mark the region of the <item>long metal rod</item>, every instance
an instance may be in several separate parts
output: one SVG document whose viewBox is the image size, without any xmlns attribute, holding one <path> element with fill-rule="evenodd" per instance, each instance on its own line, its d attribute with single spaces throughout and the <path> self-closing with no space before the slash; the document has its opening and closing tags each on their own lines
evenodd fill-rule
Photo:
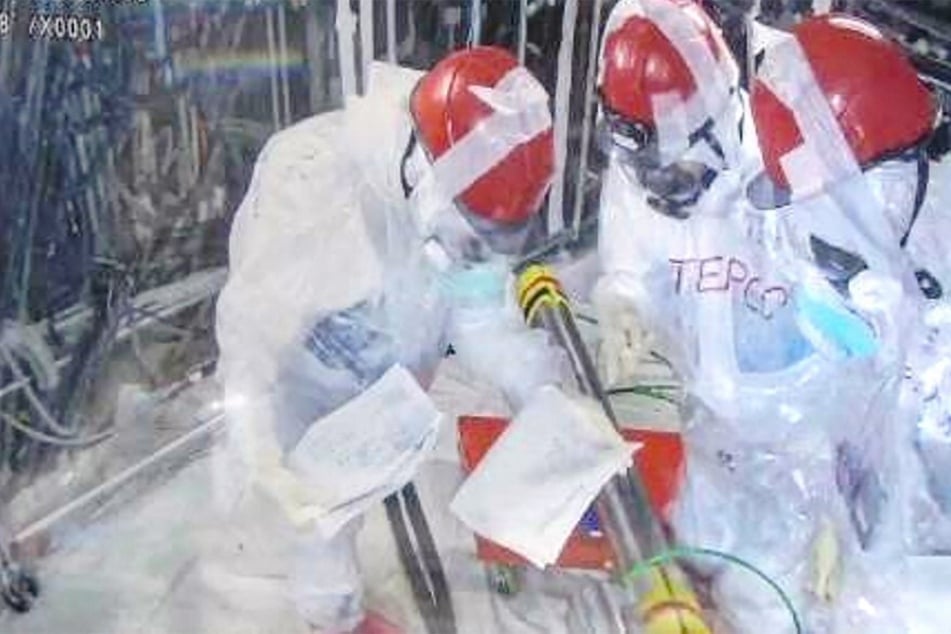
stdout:
<svg viewBox="0 0 951 634">
<path fill-rule="evenodd" d="M 588 169 L 588 157 L 592 132 L 593 107 L 595 102 L 595 80 L 598 61 L 598 53 L 602 0 L 593 0 L 591 9 L 592 14 L 584 94 L 584 106 L 581 145 L 577 174 L 576 191 L 571 225 L 571 229 L 576 238 L 580 231 L 580 226 L 585 200 L 585 191 L 587 182 L 589 178 Z"/>
<path fill-rule="evenodd" d="M 269 76 L 270 80 L 270 87 L 272 118 L 273 129 L 276 132 L 282 129 L 279 103 L 278 60 L 275 41 L 275 31 L 273 15 L 273 7 L 268 6 L 265 10 Z"/>
<path fill-rule="evenodd" d="M 343 99 L 356 94 L 356 67 L 354 53 L 354 40 L 355 20 L 351 10 L 349 0 L 337 0 L 335 26 L 337 34 L 338 54 Z"/>
<path fill-rule="evenodd" d="M 286 28 L 286 10 L 284 4 L 277 4 L 278 20 L 278 45 L 280 66 L 279 67 L 281 84 L 282 104 L 282 113 L 283 117 L 282 126 L 290 125 L 292 119 L 291 115 L 290 98 L 288 47 Z"/>
<path fill-rule="evenodd" d="M 369 93 L 371 88 L 370 83 L 370 68 L 375 55 L 374 46 L 375 41 L 374 34 L 374 25 L 373 4 L 372 0 L 359 0 L 359 24 L 362 89 L 361 94 L 365 95 Z"/>
<path fill-rule="evenodd" d="M 602 490 L 595 503 L 622 575 L 651 559 L 669 552 L 670 548 L 664 530 L 652 509 L 646 487 L 636 466 L 612 478 Z M 519 286 L 519 302 L 530 326 L 544 328 L 567 354 L 578 391 L 597 400 L 614 427 L 620 431 L 620 426 L 578 328 L 564 293 L 552 272 L 544 267 L 533 266 L 523 271 Z M 673 563 L 653 567 L 649 575 L 637 578 L 634 594 L 643 600 L 640 605 L 641 617 L 648 631 L 660 631 L 651 627 L 666 627 L 663 631 L 680 634 L 710 634 L 686 575 Z M 658 625 L 658 614 L 672 608 L 673 624 Z M 674 623 L 678 629 L 669 629 Z"/>
<path fill-rule="evenodd" d="M 151 468 L 162 464 L 165 460 L 199 444 L 224 426 L 225 418 L 223 413 L 217 413 L 191 430 L 165 445 L 139 462 L 127 468 L 120 473 L 19 531 L 14 537 L 13 542 L 21 545 L 41 537 L 52 529 L 59 523 L 92 504 L 105 499 L 138 476 L 146 472 Z"/>
<path fill-rule="evenodd" d="M 481 41 L 482 4 L 481 0 L 472 0 L 470 11 L 470 27 L 469 46 L 478 46 Z"/>
<path fill-rule="evenodd" d="M 665 551 L 665 541 L 663 533 L 651 510 L 648 496 L 636 469 L 628 469 L 625 475 L 613 478 L 605 488 L 601 498 L 608 520 L 608 532 L 613 534 L 621 547 L 616 549 L 616 555 L 623 570 L 628 570 L 640 562 Z M 593 364 L 582 342 L 572 315 L 565 305 L 539 307 L 535 323 L 545 328 L 568 354 L 579 391 L 599 401 L 611 422 L 618 428 L 618 422 L 597 377 Z"/>
<path fill-rule="evenodd" d="M 397 25 L 396 0 L 386 0 L 387 53 L 387 61 L 391 64 L 397 64 Z"/>
<path fill-rule="evenodd" d="M 525 64 L 527 41 L 527 27 L 528 7 L 527 0 L 520 0 L 518 5 L 519 19 L 518 42 L 518 60 L 521 65 Z"/>
<path fill-rule="evenodd" d="M 437 547 L 415 487 L 412 481 L 398 492 L 386 497 L 384 503 L 401 562 L 410 583 L 416 603 L 429 634 L 454 634 L 457 630 L 456 620 L 449 587 Z"/>
<path fill-rule="evenodd" d="M 556 167 L 555 175 L 550 191 L 547 213 L 547 234 L 551 236 L 560 233 L 564 227 L 564 197 L 565 167 L 567 160 L 568 132 L 570 108 L 570 96 L 572 85 L 574 40 L 579 7 L 579 0 L 566 0 L 563 14 L 561 40 L 558 55 L 558 60 L 554 110 L 554 135 Z"/>
<path fill-rule="evenodd" d="M 325 26 L 318 22 L 317 12 L 323 9 L 310 3 L 305 7 L 304 16 L 304 41 L 307 64 L 309 75 L 309 99 L 310 113 L 314 114 L 323 109 L 327 93 L 324 71 L 327 48 L 325 44 L 326 39 Z M 325 15 L 328 10 L 324 6 Z"/>
</svg>

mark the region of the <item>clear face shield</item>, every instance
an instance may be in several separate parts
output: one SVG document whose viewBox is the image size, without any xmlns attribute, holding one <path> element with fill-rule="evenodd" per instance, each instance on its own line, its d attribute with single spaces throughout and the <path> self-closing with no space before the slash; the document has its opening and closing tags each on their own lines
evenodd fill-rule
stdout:
<svg viewBox="0 0 951 634">
<path fill-rule="evenodd" d="M 401 166 L 401 178 L 405 196 L 409 200 L 415 215 L 421 210 L 432 219 L 426 230 L 425 240 L 431 243 L 430 248 L 438 248 L 444 252 L 447 261 L 459 266 L 466 266 L 500 258 L 513 257 L 520 254 L 528 236 L 531 220 L 519 224 L 507 225 L 486 219 L 473 212 L 459 199 L 448 200 L 436 198 L 427 198 L 427 192 L 419 187 L 429 169 L 429 159 L 413 134 L 410 139 Z"/>
<path fill-rule="evenodd" d="M 494 88 L 478 87 L 469 88 L 494 111 L 434 161 L 413 133 L 409 140 L 400 168 L 401 181 L 418 232 L 439 268 L 464 267 L 519 254 L 525 244 L 531 224 L 531 217 L 521 223 L 507 223 L 491 220 L 468 208 L 461 195 L 481 178 L 493 170 L 514 150 L 551 129 L 551 119 L 546 90 L 523 68 L 519 67 L 507 74 Z"/>
<path fill-rule="evenodd" d="M 799 222 L 815 227 L 800 239 L 788 241 L 793 257 L 816 269 L 843 296 L 848 294 L 850 281 L 869 268 L 868 256 L 852 237 L 843 238 L 830 219 L 823 228 L 822 216 L 840 216 L 837 206 L 859 207 L 863 212 L 880 214 L 885 222 L 872 224 L 864 229 L 868 234 L 870 244 L 879 244 L 885 248 L 905 245 L 923 201 L 928 180 L 928 159 L 922 147 L 916 147 L 879 161 L 865 170 L 810 196 L 794 199 L 793 191 L 776 186 L 765 172 L 758 175 L 749 185 L 746 195 L 753 208 L 767 214 L 785 215 L 792 224 Z M 919 284 L 926 295 L 941 287 L 925 270 L 917 274 Z"/>
<path fill-rule="evenodd" d="M 903 248 L 927 184 L 927 157 L 917 148 L 887 156 L 863 170 L 854 154 L 798 40 L 790 36 L 767 51 L 759 70 L 759 79 L 792 114 L 803 141 L 780 158 L 779 163 L 790 187 L 785 192 L 760 178 L 747 191 L 755 208 L 774 207 L 760 218 L 769 238 L 768 243 L 784 260 L 793 278 L 798 280 L 797 307 L 802 325 L 818 348 L 859 357 L 875 357 L 882 362 L 900 359 L 910 306 L 907 291 L 916 285 Z"/>
</svg>

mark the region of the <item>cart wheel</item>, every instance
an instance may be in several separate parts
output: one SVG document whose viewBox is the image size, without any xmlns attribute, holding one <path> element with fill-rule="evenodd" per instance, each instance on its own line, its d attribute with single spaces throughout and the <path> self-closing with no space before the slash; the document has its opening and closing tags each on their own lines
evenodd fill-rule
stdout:
<svg viewBox="0 0 951 634">
<path fill-rule="evenodd" d="M 16 568 L 8 570 L 7 583 L 2 590 L 2 596 L 5 603 L 13 610 L 20 613 L 29 612 L 39 594 L 39 586 L 37 580 L 30 574 Z"/>
<path fill-rule="evenodd" d="M 491 567 L 490 571 L 491 583 L 496 592 L 503 596 L 513 596 L 519 592 L 520 588 L 520 572 L 518 568 L 514 566 L 504 565 L 496 565 Z"/>
</svg>

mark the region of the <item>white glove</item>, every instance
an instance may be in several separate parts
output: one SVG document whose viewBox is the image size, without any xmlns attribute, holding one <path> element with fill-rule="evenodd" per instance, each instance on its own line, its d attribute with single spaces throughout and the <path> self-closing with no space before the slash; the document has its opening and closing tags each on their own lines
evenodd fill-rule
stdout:
<svg viewBox="0 0 951 634">
<path fill-rule="evenodd" d="M 311 490 L 294 474 L 283 465 L 281 454 L 275 447 L 268 446 L 268 443 L 261 443 L 256 457 L 257 477 L 264 492 L 277 502 L 288 520 L 297 531 L 309 532 L 314 530 L 318 522 L 327 512 L 314 497 Z"/>
<path fill-rule="evenodd" d="M 601 340 L 598 356 L 599 369 L 608 387 L 630 382 L 634 377 L 641 357 L 650 347 L 650 336 L 642 324 L 633 303 L 608 291 L 595 295 L 595 304 L 601 329 Z"/>
<path fill-rule="evenodd" d="M 476 376 L 501 390 L 516 411 L 520 410 L 543 385 L 559 384 L 566 373 L 567 361 L 561 348 L 553 344 L 548 333 L 527 326 L 518 314 L 505 308 L 456 310 L 450 338 L 458 360 Z"/>
<path fill-rule="evenodd" d="M 300 532 L 311 532 L 316 526 L 317 520 L 326 513 L 312 487 L 306 486 L 284 463 L 284 453 L 274 432 L 274 412 L 264 395 L 251 390 L 244 391 L 232 383 L 230 387 L 226 382 L 224 399 L 228 421 L 225 449 L 216 465 L 221 484 L 216 487 L 216 494 L 222 496 L 217 501 L 230 509 L 243 496 L 246 487 L 251 486 L 276 503 L 292 526 Z"/>
<path fill-rule="evenodd" d="M 835 597 L 841 559 L 840 547 L 834 524 L 827 518 L 823 518 L 820 529 L 814 540 L 813 547 L 814 568 L 813 575 L 812 590 L 816 597 L 826 602 L 831 602 Z"/>
</svg>

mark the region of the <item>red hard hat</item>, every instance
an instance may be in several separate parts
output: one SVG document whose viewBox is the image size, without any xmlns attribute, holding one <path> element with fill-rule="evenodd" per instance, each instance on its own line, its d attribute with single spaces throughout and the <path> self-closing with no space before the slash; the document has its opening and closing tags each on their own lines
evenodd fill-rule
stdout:
<svg viewBox="0 0 951 634">
<path fill-rule="evenodd" d="M 410 107 L 418 138 L 434 162 L 481 121 L 492 115 L 493 111 L 470 90 L 472 86 L 493 87 L 509 72 L 519 66 L 517 59 L 506 50 L 493 47 L 476 47 L 454 53 L 443 59 L 419 81 L 410 99 Z M 551 180 L 554 163 L 553 135 L 550 128 L 529 141 L 518 146 L 456 198 L 470 211 L 480 217 L 506 225 L 522 224 L 539 210 Z"/>
<path fill-rule="evenodd" d="M 652 101 L 654 97 L 665 93 L 676 92 L 684 102 L 697 91 L 697 79 L 693 77 L 689 67 L 674 45 L 653 21 L 642 15 L 632 15 L 616 28 L 606 33 L 602 49 L 600 91 L 603 105 L 609 111 L 635 123 L 650 126 L 655 124 Z M 690 0 L 670 0 L 671 4 L 682 9 L 696 27 L 697 34 L 704 37 L 715 60 L 719 61 L 731 55 L 716 25 L 702 7 Z"/>
<path fill-rule="evenodd" d="M 912 147 L 921 141 L 931 130 L 936 118 L 936 104 L 931 93 L 918 77 L 914 68 L 898 45 L 886 38 L 872 25 L 850 16 L 829 14 L 804 20 L 793 31 L 859 165 L 864 168 L 887 155 Z M 788 188 L 789 184 L 779 160 L 804 142 L 792 111 L 759 79 L 754 86 L 751 106 L 767 173 L 776 184 Z"/>
</svg>

